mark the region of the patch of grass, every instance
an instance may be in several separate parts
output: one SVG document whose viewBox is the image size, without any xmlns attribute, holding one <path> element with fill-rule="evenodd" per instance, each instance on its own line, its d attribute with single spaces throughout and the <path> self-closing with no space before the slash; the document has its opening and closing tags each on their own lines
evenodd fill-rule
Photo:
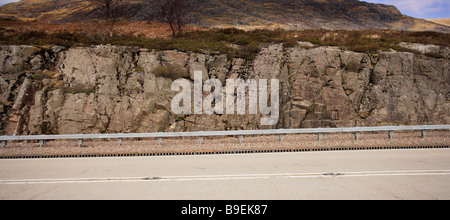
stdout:
<svg viewBox="0 0 450 220">
<path fill-rule="evenodd" d="M 47 72 L 38 72 L 36 73 L 31 77 L 36 80 L 51 79 L 53 78 L 52 75 Z"/>
<path fill-rule="evenodd" d="M 79 94 L 84 93 L 88 95 L 94 92 L 95 92 L 95 90 L 94 86 L 81 84 L 77 84 L 70 87 L 64 87 L 63 89 L 64 93 L 77 94 Z"/>
<path fill-rule="evenodd" d="M 61 74 L 52 71 L 46 70 L 42 71 L 39 71 L 33 74 L 32 78 L 35 80 L 52 79 L 60 76 Z"/>
<path fill-rule="evenodd" d="M 0 105 L 7 106 L 12 106 L 13 104 L 14 103 L 9 101 L 3 100 L 0 99 Z"/>
</svg>

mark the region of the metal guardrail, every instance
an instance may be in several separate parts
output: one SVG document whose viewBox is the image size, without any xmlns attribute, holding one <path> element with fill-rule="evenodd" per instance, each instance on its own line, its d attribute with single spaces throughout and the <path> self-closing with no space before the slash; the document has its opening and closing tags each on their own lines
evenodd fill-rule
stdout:
<svg viewBox="0 0 450 220">
<path fill-rule="evenodd" d="M 338 128 L 325 128 L 303 129 L 288 129 L 266 130 L 247 130 L 225 131 L 211 131 L 187 132 L 148 133 L 106 134 L 86 134 L 64 135 L 40 135 L 18 136 L 0 136 L 0 140 L 3 148 L 7 146 L 7 141 L 21 141 L 32 140 L 39 141 L 42 148 L 47 140 L 78 140 L 79 147 L 83 145 L 83 140 L 90 139 L 118 139 L 119 148 L 122 144 L 124 139 L 139 138 L 157 138 L 159 145 L 162 145 L 163 138 L 190 137 L 199 137 L 200 145 L 203 141 L 204 137 L 225 136 L 238 136 L 240 144 L 242 143 L 244 136 L 255 135 L 279 135 L 281 141 L 283 141 L 285 135 L 292 134 L 317 134 L 318 141 L 322 141 L 323 134 L 330 133 L 354 133 L 356 141 L 358 140 L 361 132 L 388 132 L 389 139 L 392 139 L 395 131 L 421 131 L 422 138 L 425 138 L 427 130 L 450 130 L 450 125 L 422 125 L 418 126 L 393 126 L 371 127 L 360 127 Z"/>
</svg>

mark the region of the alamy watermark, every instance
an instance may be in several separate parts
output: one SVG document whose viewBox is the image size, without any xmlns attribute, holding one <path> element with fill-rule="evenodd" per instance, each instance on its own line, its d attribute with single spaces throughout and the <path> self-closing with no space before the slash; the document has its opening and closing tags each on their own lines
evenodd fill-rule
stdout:
<svg viewBox="0 0 450 220">
<path fill-rule="evenodd" d="M 177 115 L 196 114 L 206 114 L 210 115 L 215 114 L 221 115 L 226 114 L 231 115 L 235 114 L 242 115 L 246 115 L 246 94 L 248 91 L 248 114 L 258 115 L 258 108 L 260 114 L 263 115 L 260 120 L 260 124 L 270 126 L 277 125 L 279 118 L 280 95 L 279 97 L 280 85 L 278 79 L 270 79 L 270 97 L 269 99 L 268 79 L 250 79 L 246 80 L 240 79 L 227 79 L 225 92 L 221 81 L 217 79 L 208 79 L 203 82 L 203 76 L 202 71 L 194 71 L 194 78 L 193 91 L 190 80 L 184 79 L 178 79 L 173 82 L 171 88 L 172 92 L 180 92 L 172 100 L 171 104 L 172 112 Z M 210 93 L 203 99 L 203 92 Z M 192 97 L 194 102 L 192 107 Z"/>
</svg>

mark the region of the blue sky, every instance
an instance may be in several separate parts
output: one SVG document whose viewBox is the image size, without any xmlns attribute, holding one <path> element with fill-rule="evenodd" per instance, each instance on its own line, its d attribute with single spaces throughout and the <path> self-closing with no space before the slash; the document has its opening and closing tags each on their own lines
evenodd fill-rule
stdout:
<svg viewBox="0 0 450 220">
<path fill-rule="evenodd" d="M 0 0 L 0 5 L 1 5 L 12 2 L 17 2 L 17 0 Z"/>
<path fill-rule="evenodd" d="M 450 0 L 365 0 L 363 1 L 375 3 L 380 3 L 397 6 L 402 13 L 413 17 L 430 19 L 435 18 L 450 18 Z M 16 0 L 0 0 L 0 5 L 2 5 L 11 2 L 18 1 Z"/>
<path fill-rule="evenodd" d="M 363 0 L 367 2 L 379 3 L 391 5 L 395 5 L 402 13 L 413 17 L 420 18 L 432 19 L 441 18 L 450 18 L 450 0 Z"/>
</svg>

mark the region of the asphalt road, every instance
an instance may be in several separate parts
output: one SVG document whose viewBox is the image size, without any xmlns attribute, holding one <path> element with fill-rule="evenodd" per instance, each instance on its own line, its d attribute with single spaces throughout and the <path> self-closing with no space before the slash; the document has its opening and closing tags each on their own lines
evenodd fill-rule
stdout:
<svg viewBox="0 0 450 220">
<path fill-rule="evenodd" d="M 450 199 L 450 149 L 421 149 L 419 150 L 389 150 L 287 153 L 267 154 L 221 155 L 109 158 L 28 159 L 0 160 L 0 199 L 151 199 L 213 199 L 264 200 L 281 199 L 285 200 L 312 199 Z"/>
</svg>

